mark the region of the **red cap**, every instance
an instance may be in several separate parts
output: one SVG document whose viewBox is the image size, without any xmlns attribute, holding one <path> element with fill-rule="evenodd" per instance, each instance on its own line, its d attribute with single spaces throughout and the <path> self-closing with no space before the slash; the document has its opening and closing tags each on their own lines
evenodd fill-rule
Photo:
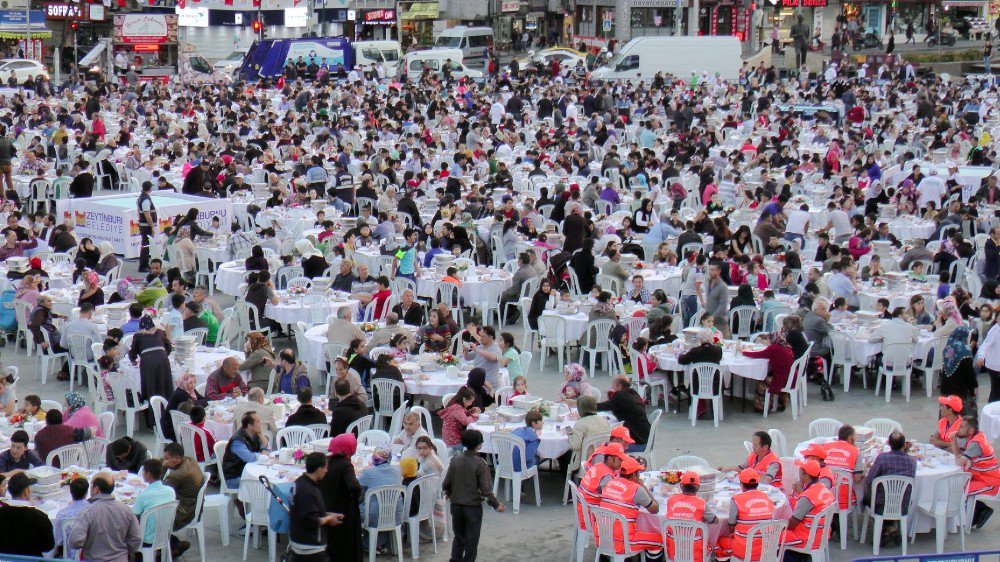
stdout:
<svg viewBox="0 0 1000 562">
<path fill-rule="evenodd" d="M 629 458 L 624 449 L 620 443 L 608 443 L 595 451 L 607 456 L 614 456 L 623 460 Z"/>
<path fill-rule="evenodd" d="M 746 468 L 739 472 L 739 479 L 741 483 L 746 484 L 756 484 L 760 482 L 760 478 L 759 474 L 754 469 Z"/>
<path fill-rule="evenodd" d="M 624 440 L 627 444 L 633 444 L 636 442 L 631 438 L 629 430 L 623 426 L 616 426 L 611 430 L 610 437 Z"/>
<path fill-rule="evenodd" d="M 810 459 L 801 461 L 797 460 L 795 461 L 795 465 L 812 477 L 818 477 L 821 471 L 821 467 L 818 461 Z"/>
<path fill-rule="evenodd" d="M 807 446 L 802 452 L 802 457 L 813 457 L 821 459 L 826 459 L 826 451 L 824 447 L 816 443 L 814 443 Z"/>
<path fill-rule="evenodd" d="M 626 456 L 623 461 L 620 468 L 620 473 L 625 474 L 633 474 L 637 472 L 641 471 L 645 468 L 639 462 L 630 456 Z"/>
<path fill-rule="evenodd" d="M 689 471 L 682 474 L 680 478 L 680 483 L 683 485 L 700 485 L 700 478 L 698 474 L 692 471 Z"/>
<path fill-rule="evenodd" d="M 951 409 L 956 413 L 960 413 L 963 409 L 963 403 L 960 397 L 953 395 L 947 396 L 942 396 L 938 398 L 939 404 L 947 406 Z"/>
</svg>

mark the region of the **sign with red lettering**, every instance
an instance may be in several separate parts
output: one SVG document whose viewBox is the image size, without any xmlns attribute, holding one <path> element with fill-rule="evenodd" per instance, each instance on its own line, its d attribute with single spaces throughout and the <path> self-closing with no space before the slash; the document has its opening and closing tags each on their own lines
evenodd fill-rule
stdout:
<svg viewBox="0 0 1000 562">
<path fill-rule="evenodd" d="M 827 0 L 801 0 L 802 7 L 822 8 L 827 6 Z"/>
<path fill-rule="evenodd" d="M 376 10 L 370 10 L 364 13 L 364 22 L 372 22 L 395 21 L 396 17 L 395 13 L 395 9 L 380 9 Z"/>
</svg>

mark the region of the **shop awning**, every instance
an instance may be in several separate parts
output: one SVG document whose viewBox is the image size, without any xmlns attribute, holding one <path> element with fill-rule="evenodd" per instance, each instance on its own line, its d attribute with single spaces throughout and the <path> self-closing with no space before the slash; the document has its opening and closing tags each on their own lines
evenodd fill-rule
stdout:
<svg viewBox="0 0 1000 562">
<path fill-rule="evenodd" d="M 83 67 L 87 67 L 97 62 L 101 54 L 106 47 L 106 43 L 102 42 L 98 42 L 79 62 L 79 66 Z"/>
<path fill-rule="evenodd" d="M 28 31 L 22 27 L 18 29 L 0 28 L 0 38 L 7 39 L 23 39 L 28 37 Z M 30 31 L 30 37 L 34 39 L 51 38 L 52 34 L 50 30 L 43 28 L 37 28 L 33 25 Z"/>
<path fill-rule="evenodd" d="M 414 2 L 407 9 L 402 12 L 402 20 L 432 20 L 438 18 L 440 11 L 439 2 Z"/>
</svg>

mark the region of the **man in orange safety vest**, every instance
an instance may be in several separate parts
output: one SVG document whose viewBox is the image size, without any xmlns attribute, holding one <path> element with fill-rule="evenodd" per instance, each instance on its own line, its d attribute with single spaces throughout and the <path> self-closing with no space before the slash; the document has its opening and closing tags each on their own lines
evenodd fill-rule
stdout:
<svg viewBox="0 0 1000 562">
<path fill-rule="evenodd" d="M 760 475 L 753 468 L 746 468 L 738 473 L 742 491 L 731 498 L 730 503 L 728 522 L 732 529 L 732 534 L 718 539 L 715 549 L 716 558 L 720 560 L 727 560 L 733 556 L 741 559 L 757 561 L 761 560 L 761 542 L 756 542 L 752 552 L 747 556 L 747 540 L 750 529 L 757 524 L 773 519 L 775 507 L 766 493 L 757 489 L 760 482 Z"/>
<path fill-rule="evenodd" d="M 665 517 L 669 520 L 679 520 L 701 522 L 708 524 L 714 523 L 718 518 L 715 514 L 706 510 L 706 504 L 705 500 L 697 496 L 700 485 L 700 477 L 696 472 L 688 471 L 681 475 L 680 482 L 681 493 L 675 495 L 668 498 Z M 672 529 L 668 524 L 666 536 L 667 559 L 673 561 L 676 557 L 675 545 Z M 695 562 L 703 562 L 704 538 L 695 539 Z"/>
<path fill-rule="evenodd" d="M 972 475 L 968 486 L 969 497 L 996 496 L 1000 490 L 1000 465 L 990 442 L 980 430 L 977 418 L 970 415 L 962 418 L 962 422 L 952 442 L 952 451 L 956 458 L 956 463 Z M 982 527 L 993 513 L 993 509 L 977 499 L 973 515 L 972 524 L 977 529 Z"/>
</svg>

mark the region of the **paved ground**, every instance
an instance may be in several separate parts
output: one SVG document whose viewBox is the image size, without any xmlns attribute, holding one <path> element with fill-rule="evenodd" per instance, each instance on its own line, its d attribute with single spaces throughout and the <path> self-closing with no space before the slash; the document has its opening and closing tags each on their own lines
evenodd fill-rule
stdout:
<svg viewBox="0 0 1000 562">
<path fill-rule="evenodd" d="M 846 423 L 859 424 L 872 417 L 887 417 L 900 421 L 910 439 L 925 441 L 936 427 L 936 400 L 927 397 L 923 388 L 915 385 L 911 401 L 907 403 L 897 392 L 889 405 L 855 380 L 849 395 L 837 390 L 835 402 L 822 402 L 817 388 L 812 385 L 807 408 L 793 421 L 790 411 L 771 415 L 765 420 L 749 411 L 741 412 L 741 402 L 724 403 L 725 418 L 717 429 L 708 421 L 701 421 L 693 428 L 685 414 L 669 413 L 664 415 L 658 428 L 657 465 L 662 466 L 674 455 L 697 454 L 716 464 L 742 462 L 746 454 L 742 444 L 755 431 L 774 427 L 785 433 L 790 447 L 807 438 L 809 420 L 830 416 Z M 479 559 L 490 561 L 530 557 L 541 560 L 563 560 L 570 556 L 572 520 L 571 508 L 561 506 L 562 482 L 557 472 L 542 472 L 542 507 L 534 507 L 532 486 L 523 498 L 520 514 L 486 512 Z M 37 378 L 37 359 L 9 345 L 0 351 L 3 364 L 20 368 L 19 396 L 37 393 L 43 398 L 61 400 L 69 385 L 51 378 L 43 388 Z M 554 398 L 563 381 L 552 356 L 541 372 L 537 355 L 528 374 L 532 394 Z M 243 538 L 234 536 L 229 547 L 222 549 L 215 515 L 208 515 L 208 556 L 222 555 L 232 560 L 239 555 Z M 999 517 L 989 523 L 984 531 L 974 531 L 967 539 L 967 550 L 983 550 L 997 547 L 987 533 L 1000 527 Z M 871 546 L 863 547 L 851 540 L 847 551 L 832 550 L 833 560 L 840 561 L 871 555 Z M 421 558 L 434 561 L 447 561 L 451 542 L 438 545 L 438 554 L 433 554 L 430 544 L 422 547 Z M 934 552 L 934 534 L 918 535 L 916 544 L 910 546 L 910 553 Z M 607 373 L 602 371 L 591 381 L 604 391 L 609 387 Z M 946 542 L 946 550 L 959 550 L 958 536 L 951 535 Z M 250 551 L 251 560 L 261 561 L 267 557 L 266 549 Z M 232 298 L 217 293 L 216 297 L 224 308 L 232 304 Z M 980 404 L 986 400 L 989 382 L 984 376 L 982 383 L 987 386 L 980 390 Z M 152 444 L 152 433 L 137 432 L 138 438 Z M 197 554 L 195 547 L 183 557 L 192 561 Z M 126 265 L 126 273 L 135 271 L 135 262 Z M 883 549 L 883 554 L 899 553 L 896 549 Z M 521 330 L 511 329 L 519 341 Z"/>
</svg>

